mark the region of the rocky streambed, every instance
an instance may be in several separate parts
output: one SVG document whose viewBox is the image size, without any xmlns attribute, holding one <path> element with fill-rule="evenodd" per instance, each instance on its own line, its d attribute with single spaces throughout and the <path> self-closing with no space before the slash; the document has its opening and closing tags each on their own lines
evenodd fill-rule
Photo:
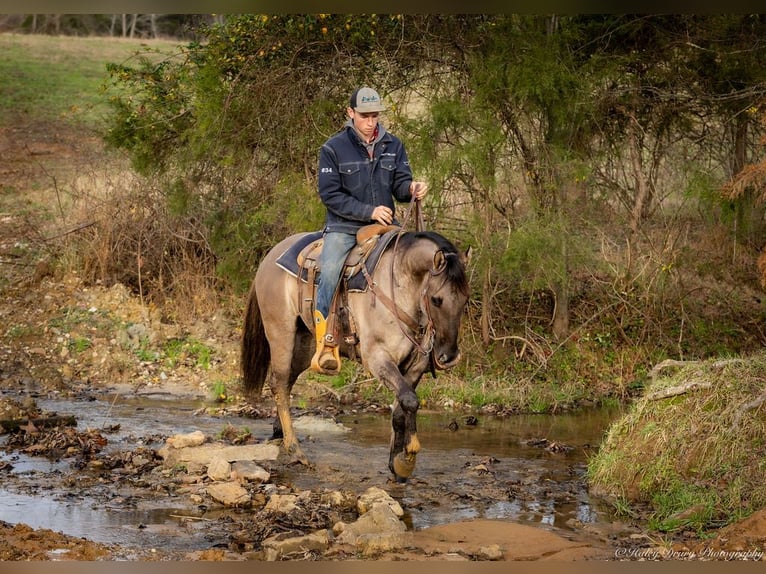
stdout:
<svg viewBox="0 0 766 574">
<path fill-rule="evenodd" d="M 590 499 L 584 480 L 584 461 L 600 431 L 588 416 L 521 418 L 517 420 L 423 412 L 420 434 L 425 448 L 412 479 L 405 485 L 393 483 L 386 468 L 388 420 L 386 408 L 378 405 L 324 405 L 295 412 L 296 429 L 311 465 L 289 464 L 280 460 L 278 444 L 269 441 L 273 409 L 236 405 L 219 406 L 194 397 L 147 391 L 137 394 L 124 390 L 114 395 L 47 396 L 25 401 L 3 397 L 7 417 L 12 413 L 23 423 L 0 437 L 3 508 L 0 513 L 6 532 L 6 557 L 14 559 L 11 532 L 31 528 L 33 532 L 47 531 L 70 540 L 92 543 L 90 554 L 110 559 L 143 560 L 177 559 L 206 560 L 404 559 L 497 560 L 557 558 L 609 558 L 617 544 L 641 533 L 636 527 L 612 519 L 607 506 Z M 38 549 L 41 558 L 78 557 L 84 550 L 68 549 L 59 541 L 56 548 Z M 58 419 L 64 423 L 49 427 L 45 421 Z"/>
</svg>

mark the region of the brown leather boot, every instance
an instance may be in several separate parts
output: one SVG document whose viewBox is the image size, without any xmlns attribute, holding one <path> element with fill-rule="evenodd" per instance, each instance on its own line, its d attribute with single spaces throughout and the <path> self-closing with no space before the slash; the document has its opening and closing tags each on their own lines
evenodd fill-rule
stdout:
<svg viewBox="0 0 766 574">
<path fill-rule="evenodd" d="M 316 350 L 311 362 L 311 369 L 317 372 L 325 374 L 337 374 L 340 369 L 340 359 L 338 346 L 332 342 L 332 334 L 328 340 L 327 331 L 327 321 L 320 311 L 316 310 L 314 312 Z"/>
</svg>

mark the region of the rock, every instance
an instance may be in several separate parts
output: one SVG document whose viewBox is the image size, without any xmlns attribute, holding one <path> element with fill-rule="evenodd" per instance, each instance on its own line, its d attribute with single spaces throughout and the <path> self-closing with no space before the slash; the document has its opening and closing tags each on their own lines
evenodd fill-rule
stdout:
<svg viewBox="0 0 766 574">
<path fill-rule="evenodd" d="M 412 539 L 411 533 L 405 532 L 399 533 L 389 533 L 381 535 L 368 535 L 358 538 L 356 543 L 356 547 L 363 555 L 368 556 L 396 551 L 411 545 Z"/>
<path fill-rule="evenodd" d="M 292 554 L 304 554 L 311 551 L 324 552 L 329 546 L 329 536 L 327 530 L 320 530 L 304 536 L 289 537 L 284 536 L 289 533 L 283 533 L 270 537 L 263 541 L 262 545 L 264 550 L 266 560 L 273 561 Z"/>
<path fill-rule="evenodd" d="M 338 491 L 331 491 L 323 493 L 320 498 L 322 503 L 327 504 L 333 507 L 345 507 L 349 505 L 347 498 L 342 492 Z"/>
<path fill-rule="evenodd" d="M 382 504 L 388 506 L 398 518 L 402 517 L 404 513 L 401 505 L 386 492 L 380 488 L 376 487 L 370 487 L 363 493 L 359 497 L 357 501 L 357 508 L 360 515 L 364 514 L 373 508 L 377 504 Z"/>
<path fill-rule="evenodd" d="M 411 533 L 406 532 L 406 526 L 401 522 L 390 505 L 382 503 L 377 503 L 356 521 L 350 524 L 338 523 L 333 528 L 334 532 L 341 532 L 336 541 L 341 544 L 349 544 L 353 546 L 364 555 L 369 555 L 396 550 L 406 546 L 411 542 Z"/>
<path fill-rule="evenodd" d="M 267 483 L 270 479 L 270 473 L 264 468 L 252 461 L 247 460 L 243 461 L 236 461 L 231 466 L 232 475 L 241 481 L 255 482 L 260 483 Z"/>
<path fill-rule="evenodd" d="M 127 327 L 126 332 L 128 336 L 128 347 L 131 349 L 139 349 L 143 340 L 152 340 L 149 330 L 146 325 L 138 322 Z"/>
<path fill-rule="evenodd" d="M 207 469 L 207 475 L 211 480 L 218 481 L 225 481 L 230 479 L 232 471 L 232 465 L 226 460 L 219 457 L 215 457 L 209 462 Z"/>
<path fill-rule="evenodd" d="M 136 455 L 132 457 L 131 462 L 134 467 L 140 467 L 150 463 L 152 461 L 146 457 L 140 455 Z"/>
<path fill-rule="evenodd" d="M 272 444 L 260 444 L 235 446 L 216 443 L 208 443 L 196 447 L 172 448 L 167 444 L 158 450 L 158 455 L 163 458 L 165 468 L 171 468 L 178 465 L 185 465 L 190 472 L 198 472 L 207 467 L 213 458 L 221 458 L 231 463 L 238 461 L 276 460 L 279 454 L 279 446 Z"/>
<path fill-rule="evenodd" d="M 281 495 L 277 494 L 273 494 L 266 505 L 265 510 L 282 513 L 289 513 L 297 508 L 296 502 L 298 499 L 298 495 L 290 494 Z"/>
<path fill-rule="evenodd" d="M 202 431 L 197 430 L 191 433 L 185 434 L 178 434 L 168 438 L 166 441 L 166 445 L 173 448 L 179 448 L 193 447 L 201 445 L 205 442 L 206 438 Z"/>
<path fill-rule="evenodd" d="M 350 431 L 350 428 L 331 419 L 309 415 L 304 415 L 293 419 L 293 425 L 295 432 L 310 434 L 342 434 Z"/>
<path fill-rule="evenodd" d="M 383 504 L 378 504 L 362 515 L 353 523 L 345 525 L 342 535 L 346 537 L 345 543 L 350 537 L 385 532 L 402 532 L 406 530 L 404 523 L 399 520 L 399 518 L 390 506 Z"/>
<path fill-rule="evenodd" d="M 487 546 L 483 546 L 479 548 L 478 557 L 481 560 L 488 560 L 493 561 L 502 560 L 504 557 L 503 551 L 498 544 L 492 544 Z"/>
<path fill-rule="evenodd" d="M 250 494 L 237 482 L 231 481 L 212 484 L 207 487 L 207 494 L 216 501 L 226 506 L 247 506 L 250 502 Z"/>
</svg>

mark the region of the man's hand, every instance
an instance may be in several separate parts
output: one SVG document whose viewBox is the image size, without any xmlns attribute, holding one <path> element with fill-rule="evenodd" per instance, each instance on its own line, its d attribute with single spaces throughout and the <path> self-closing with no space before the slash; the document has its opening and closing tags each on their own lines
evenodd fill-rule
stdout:
<svg viewBox="0 0 766 574">
<path fill-rule="evenodd" d="M 393 213 L 391 209 L 383 205 L 378 205 L 374 210 L 372 214 L 372 219 L 383 225 L 390 225 L 393 221 Z"/>
<path fill-rule="evenodd" d="M 428 186 L 427 183 L 419 181 L 412 181 L 410 187 L 410 191 L 411 195 L 414 200 L 420 200 L 424 198 L 428 190 Z"/>
</svg>

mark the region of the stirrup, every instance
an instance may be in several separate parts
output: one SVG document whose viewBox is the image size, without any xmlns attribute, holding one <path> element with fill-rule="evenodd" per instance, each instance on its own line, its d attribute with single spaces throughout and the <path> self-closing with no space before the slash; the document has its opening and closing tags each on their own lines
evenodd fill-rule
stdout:
<svg viewBox="0 0 766 574">
<path fill-rule="evenodd" d="M 339 373 L 341 363 L 338 345 L 331 346 L 323 344 L 316 351 L 311 361 L 311 369 L 316 372 L 328 375 L 334 375 Z"/>
</svg>

